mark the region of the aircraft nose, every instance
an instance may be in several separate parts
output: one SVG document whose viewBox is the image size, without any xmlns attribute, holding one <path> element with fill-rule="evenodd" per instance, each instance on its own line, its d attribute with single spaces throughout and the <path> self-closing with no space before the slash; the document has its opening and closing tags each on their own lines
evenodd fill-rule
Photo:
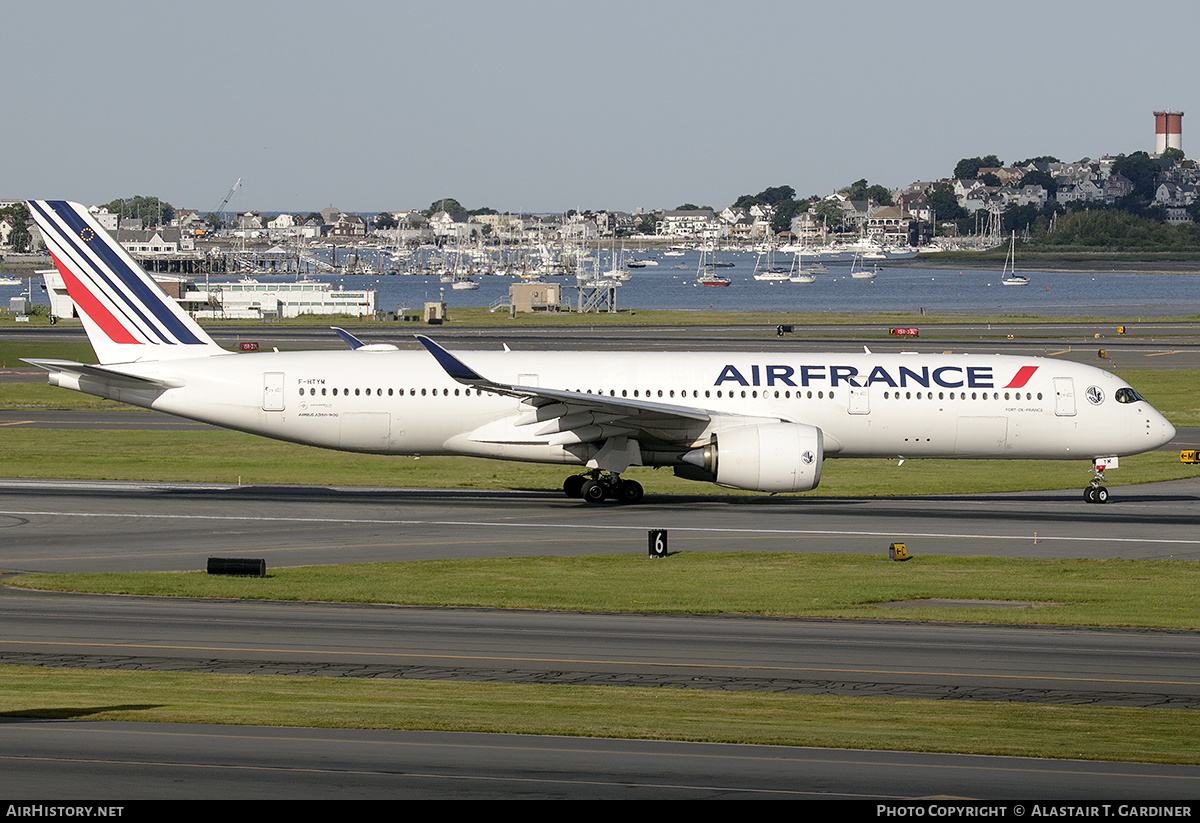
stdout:
<svg viewBox="0 0 1200 823">
<path fill-rule="evenodd" d="M 1157 410 L 1152 409 L 1146 420 L 1146 433 L 1156 440 L 1156 448 L 1167 444 L 1176 436 L 1176 428 Z"/>
<path fill-rule="evenodd" d="M 1176 436 L 1176 428 L 1164 417 L 1162 420 L 1162 429 L 1163 431 L 1160 445 L 1164 445 L 1170 442 Z"/>
</svg>

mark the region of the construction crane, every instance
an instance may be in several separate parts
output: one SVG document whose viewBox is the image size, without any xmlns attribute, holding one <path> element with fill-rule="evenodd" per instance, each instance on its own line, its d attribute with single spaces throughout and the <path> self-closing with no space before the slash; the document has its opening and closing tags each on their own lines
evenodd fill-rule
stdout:
<svg viewBox="0 0 1200 823">
<path fill-rule="evenodd" d="M 240 188 L 243 179 L 239 177 L 230 189 L 221 202 L 212 212 L 218 219 L 221 219 L 221 214 L 237 189 Z"/>
</svg>

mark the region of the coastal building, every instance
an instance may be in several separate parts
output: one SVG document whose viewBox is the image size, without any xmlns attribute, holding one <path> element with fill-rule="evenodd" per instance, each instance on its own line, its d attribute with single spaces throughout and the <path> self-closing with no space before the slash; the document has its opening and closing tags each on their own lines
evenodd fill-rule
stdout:
<svg viewBox="0 0 1200 823">
<path fill-rule="evenodd" d="M 341 213 L 329 230 L 328 235 L 334 237 L 366 237 L 366 223 L 360 215 Z"/>
<path fill-rule="evenodd" d="M 695 210 L 667 210 L 657 225 L 657 235 L 673 238 L 690 238 L 717 239 L 728 235 L 728 228 L 717 218 L 712 209 L 697 209 Z"/>
<path fill-rule="evenodd" d="M 873 212 L 866 220 L 866 233 L 868 237 L 884 246 L 919 246 L 924 240 L 923 223 L 906 211 L 898 207 L 884 207 Z"/>
<path fill-rule="evenodd" d="M 1049 194 L 1043 186 L 1035 184 L 1026 184 L 1019 189 L 1017 201 L 1017 206 L 1025 206 L 1032 205 L 1042 209 L 1049 198 Z"/>
<path fill-rule="evenodd" d="M 106 208 L 97 206 L 91 206 L 88 211 L 95 220 L 107 231 L 114 234 L 118 228 L 118 215 L 110 212 Z"/>
<path fill-rule="evenodd" d="M 820 216 L 810 211 L 806 211 L 793 217 L 790 226 L 791 231 L 795 236 L 798 243 L 805 245 L 816 245 L 823 244 L 826 239 L 826 227 L 824 219 Z"/>
<path fill-rule="evenodd" d="M 374 316 L 376 308 L 376 290 L 354 290 L 334 289 L 329 283 L 313 280 L 301 280 L 289 282 L 260 282 L 249 278 L 233 282 L 206 282 L 190 280 L 183 283 L 178 299 L 182 307 L 195 318 L 257 320 L 275 318 L 288 318 L 308 314 L 340 314 L 363 318 Z"/>
<path fill-rule="evenodd" d="M 444 211 L 438 211 L 428 221 L 435 237 L 458 241 L 465 241 L 484 235 L 483 224 L 475 222 L 468 214 L 450 214 Z"/>
<path fill-rule="evenodd" d="M 179 228 L 161 228 L 148 230 L 117 230 L 114 235 L 116 240 L 128 251 L 137 256 L 173 255 L 183 252 L 195 252 L 195 242 L 192 235 L 184 232 Z"/>
</svg>

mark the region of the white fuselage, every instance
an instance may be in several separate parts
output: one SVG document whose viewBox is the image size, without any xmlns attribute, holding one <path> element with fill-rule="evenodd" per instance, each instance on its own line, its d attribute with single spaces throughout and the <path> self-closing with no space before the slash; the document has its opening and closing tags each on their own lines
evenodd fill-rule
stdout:
<svg viewBox="0 0 1200 823">
<path fill-rule="evenodd" d="M 707 441 L 714 432 L 767 420 L 801 423 L 822 429 L 827 457 L 963 457 L 1081 459 L 1132 454 L 1157 448 L 1175 435 L 1172 425 L 1145 400 L 1116 399 L 1127 384 L 1111 373 L 1072 362 L 1004 355 L 556 352 L 460 352 L 468 366 L 497 382 L 706 410 L 709 421 L 674 421 L 644 437 L 641 446 L 646 465 L 676 465 L 682 453 Z M 530 423 L 528 402 L 458 384 L 426 351 L 365 351 L 361 350 L 240 354 L 117 366 L 122 372 L 183 383 L 165 390 L 113 389 L 98 391 L 83 377 L 73 388 L 242 431 L 334 449 L 397 454 L 460 454 L 539 462 L 585 464 L 589 448 Z"/>
</svg>

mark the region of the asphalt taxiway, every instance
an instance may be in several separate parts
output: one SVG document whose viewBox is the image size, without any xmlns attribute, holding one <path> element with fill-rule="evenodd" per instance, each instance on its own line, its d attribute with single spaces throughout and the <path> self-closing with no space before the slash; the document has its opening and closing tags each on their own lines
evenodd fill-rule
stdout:
<svg viewBox="0 0 1200 823">
<path fill-rule="evenodd" d="M 210 555 L 262 556 L 272 566 L 468 557 L 645 553 L 650 529 L 667 529 L 670 551 L 765 551 L 885 553 L 891 541 L 905 542 L 911 553 L 1051 558 L 1200 559 L 1200 480 L 1196 479 L 1114 488 L 1109 504 L 1087 505 L 1079 490 L 878 498 L 788 497 L 648 494 L 639 506 L 589 505 L 555 492 L 352 488 L 70 481 L 0 480 L 0 569 L 15 571 L 101 571 L 202 569 Z"/>
<path fill-rule="evenodd" d="M 653 741 L 397 731 L 239 727 L 0 719 L 5 789 L 14 797 L 132 800 L 176 797 L 238 799 L 835 799 L 883 802 L 912 798 L 925 817 L 948 805 L 976 808 L 984 803 L 944 799 L 950 785 L 956 798 L 1019 798 L 1078 803 L 1087 797 L 1116 802 L 1150 798 L 1184 806 L 1200 792 L 1200 774 L 1192 767 L 1017 758 Z"/>
</svg>

